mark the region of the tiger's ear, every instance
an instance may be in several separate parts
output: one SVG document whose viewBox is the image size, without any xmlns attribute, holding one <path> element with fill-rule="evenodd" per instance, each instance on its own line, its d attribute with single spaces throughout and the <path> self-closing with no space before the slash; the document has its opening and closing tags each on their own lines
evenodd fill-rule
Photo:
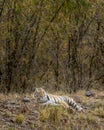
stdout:
<svg viewBox="0 0 104 130">
<path fill-rule="evenodd" d="M 46 91 L 42 88 L 35 88 L 34 91 L 35 92 L 37 93 L 38 92 L 43 95 L 47 94 L 46 93 Z"/>
</svg>

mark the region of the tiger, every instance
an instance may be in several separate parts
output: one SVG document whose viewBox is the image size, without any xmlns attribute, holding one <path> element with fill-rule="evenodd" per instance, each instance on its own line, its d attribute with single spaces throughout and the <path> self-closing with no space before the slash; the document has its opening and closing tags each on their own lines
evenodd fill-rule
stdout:
<svg viewBox="0 0 104 130">
<path fill-rule="evenodd" d="M 73 99 L 68 96 L 63 96 L 55 95 L 48 93 L 42 88 L 36 88 L 34 93 L 34 97 L 36 98 L 37 103 L 39 103 L 43 105 L 50 105 L 51 104 L 57 106 L 62 106 L 66 108 L 68 108 L 73 107 L 71 108 L 80 112 L 85 112 L 84 108 L 80 105 L 76 103 Z"/>
</svg>

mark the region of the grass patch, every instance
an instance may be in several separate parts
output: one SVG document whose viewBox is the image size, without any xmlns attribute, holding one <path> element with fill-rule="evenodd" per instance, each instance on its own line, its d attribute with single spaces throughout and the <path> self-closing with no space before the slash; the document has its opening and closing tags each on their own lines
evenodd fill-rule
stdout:
<svg viewBox="0 0 104 130">
<path fill-rule="evenodd" d="M 15 130 L 15 128 L 14 127 L 10 127 L 6 130 Z"/>
<path fill-rule="evenodd" d="M 64 109 L 64 108 L 60 106 L 61 107 L 56 106 L 58 107 L 54 106 L 46 106 L 44 109 L 40 110 L 40 113 L 39 120 L 45 122 L 49 122 L 53 124 L 57 125 L 64 121 L 65 121 L 65 117 L 66 118 L 66 122 L 67 121 L 69 113 L 68 113 L 67 109 Z"/>
<path fill-rule="evenodd" d="M 15 118 L 15 122 L 21 124 L 24 122 L 25 118 L 23 114 L 18 114 L 20 115 L 16 115 Z"/>
<path fill-rule="evenodd" d="M 9 111 L 6 111 L 5 116 L 7 117 L 9 117 L 13 114 Z"/>
<path fill-rule="evenodd" d="M 94 112 L 95 115 L 100 117 L 103 118 L 104 118 L 104 108 L 102 107 L 98 107 L 100 108 L 96 108 Z"/>
</svg>

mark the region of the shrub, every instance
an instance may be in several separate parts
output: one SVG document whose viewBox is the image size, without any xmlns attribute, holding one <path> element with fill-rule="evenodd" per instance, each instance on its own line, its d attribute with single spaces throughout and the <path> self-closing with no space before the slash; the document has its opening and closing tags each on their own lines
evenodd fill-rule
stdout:
<svg viewBox="0 0 104 130">
<path fill-rule="evenodd" d="M 47 107 L 43 108 L 45 109 L 40 110 L 40 113 L 39 120 L 45 122 L 51 122 L 51 123 L 56 125 L 60 123 L 61 121 L 62 123 L 64 119 L 65 121 L 65 117 L 67 121 L 68 117 L 69 114 L 66 108 L 65 110 L 63 107 L 49 106 Z"/>
<path fill-rule="evenodd" d="M 20 115 L 16 115 L 15 120 L 16 123 L 21 123 L 19 124 L 23 123 L 25 118 L 23 114 L 18 114 Z"/>
</svg>

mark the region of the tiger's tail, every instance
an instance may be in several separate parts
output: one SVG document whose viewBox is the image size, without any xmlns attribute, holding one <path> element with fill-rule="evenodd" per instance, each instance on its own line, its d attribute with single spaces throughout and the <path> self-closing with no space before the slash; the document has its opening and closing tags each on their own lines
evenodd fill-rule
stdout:
<svg viewBox="0 0 104 130">
<path fill-rule="evenodd" d="M 73 99 L 68 99 L 68 102 L 69 106 L 70 106 L 76 110 L 80 112 L 85 112 L 84 108 L 80 105 L 76 103 Z"/>
</svg>

